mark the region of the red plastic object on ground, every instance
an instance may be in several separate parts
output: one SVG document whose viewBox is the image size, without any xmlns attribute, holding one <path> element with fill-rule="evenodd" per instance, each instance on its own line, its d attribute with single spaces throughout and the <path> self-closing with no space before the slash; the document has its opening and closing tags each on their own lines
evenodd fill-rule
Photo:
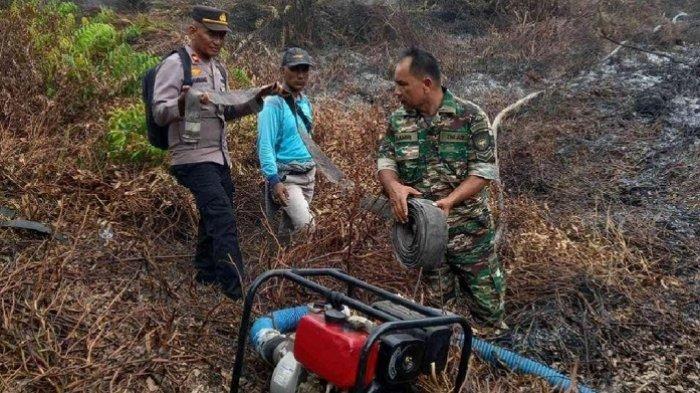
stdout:
<svg viewBox="0 0 700 393">
<path fill-rule="evenodd" d="M 301 319 L 297 327 L 294 348 L 294 357 L 309 371 L 326 380 L 341 390 L 353 388 L 357 376 L 360 354 L 368 336 L 366 332 L 351 329 L 343 320 L 339 322 L 327 320 L 323 314 L 309 314 Z M 368 359 L 364 382 L 366 386 L 374 379 L 379 346 L 377 341 L 371 349 Z"/>
</svg>

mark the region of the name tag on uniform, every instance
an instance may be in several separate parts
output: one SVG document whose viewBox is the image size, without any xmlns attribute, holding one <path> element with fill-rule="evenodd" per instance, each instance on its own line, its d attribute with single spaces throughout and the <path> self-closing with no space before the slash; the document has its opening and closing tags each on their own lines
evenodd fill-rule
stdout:
<svg viewBox="0 0 700 393">
<path fill-rule="evenodd" d="M 208 80 L 206 76 L 202 76 L 204 77 L 200 77 L 192 78 L 192 83 L 204 83 Z"/>
<path fill-rule="evenodd" d="M 469 138 L 469 134 L 465 133 L 457 132 L 452 132 L 442 131 L 440 134 L 440 142 L 451 142 L 464 143 L 468 142 Z"/>
<path fill-rule="evenodd" d="M 405 132 L 403 133 L 397 133 L 395 136 L 395 141 L 396 143 L 417 142 L 418 140 L 418 133 L 416 132 Z"/>
</svg>

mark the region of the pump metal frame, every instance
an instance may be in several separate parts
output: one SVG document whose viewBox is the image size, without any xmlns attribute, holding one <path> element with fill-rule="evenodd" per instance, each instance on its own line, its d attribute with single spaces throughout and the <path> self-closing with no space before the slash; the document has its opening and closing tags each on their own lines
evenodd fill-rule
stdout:
<svg viewBox="0 0 700 393">
<path fill-rule="evenodd" d="M 292 281 L 321 295 L 336 308 L 344 305 L 384 322 L 369 335 L 360 355 L 358 371 L 352 393 L 364 393 L 368 387 L 363 383 L 370 351 L 374 343 L 387 333 L 399 330 L 460 324 L 464 334 L 464 341 L 462 346 L 459 366 L 454 386 L 454 393 L 459 393 L 466 378 L 469 357 L 471 352 L 472 329 L 464 317 L 453 315 L 445 316 L 441 311 L 424 306 L 400 297 L 385 290 L 367 283 L 349 275 L 338 269 L 323 268 L 321 269 L 282 269 L 268 271 L 257 277 L 246 294 L 241 322 L 237 339 L 236 355 L 233 367 L 230 393 L 238 393 L 240 380 L 244 365 L 248 333 L 253 303 L 258 290 L 263 283 L 275 277 Z M 402 320 L 372 307 L 353 297 L 356 288 L 371 292 L 384 300 L 388 300 L 422 314 L 425 318 L 410 320 Z M 346 293 L 335 291 L 307 278 L 310 277 L 327 277 L 335 279 L 348 285 Z"/>
</svg>

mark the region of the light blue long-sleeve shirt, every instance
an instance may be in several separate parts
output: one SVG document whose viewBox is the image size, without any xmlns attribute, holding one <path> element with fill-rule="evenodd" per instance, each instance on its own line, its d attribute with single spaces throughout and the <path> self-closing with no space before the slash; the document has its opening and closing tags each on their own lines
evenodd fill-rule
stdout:
<svg viewBox="0 0 700 393">
<path fill-rule="evenodd" d="M 313 160 L 297 130 L 297 124 L 301 132 L 307 131 L 302 119 L 293 113 L 282 97 L 276 96 L 270 96 L 265 99 L 263 109 L 258 115 L 258 136 L 257 147 L 261 170 L 267 181 L 272 186 L 280 181 L 278 173 L 278 164 L 287 164 L 293 162 L 305 163 Z M 308 98 L 302 94 L 295 100 L 298 110 L 302 111 L 313 124 L 312 109 Z"/>
</svg>

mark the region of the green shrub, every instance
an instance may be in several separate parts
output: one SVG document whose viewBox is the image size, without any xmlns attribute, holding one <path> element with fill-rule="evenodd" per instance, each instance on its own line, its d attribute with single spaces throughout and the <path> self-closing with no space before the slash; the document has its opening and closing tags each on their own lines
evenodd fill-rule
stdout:
<svg viewBox="0 0 700 393">
<path fill-rule="evenodd" d="M 147 132 L 144 108 L 139 104 L 133 104 L 123 108 L 118 108 L 109 113 L 107 140 L 107 154 L 110 159 L 143 162 L 161 163 L 165 156 L 165 152 L 150 145 L 147 138 Z"/>
<path fill-rule="evenodd" d="M 90 20 L 91 22 L 95 23 L 114 24 L 118 19 L 117 15 L 112 9 L 101 7 L 99 13 L 91 17 Z"/>
<path fill-rule="evenodd" d="M 132 24 L 127 27 L 121 32 L 123 41 L 128 43 L 132 43 L 133 42 L 140 37 L 143 33 L 140 27 Z"/>
<path fill-rule="evenodd" d="M 13 4 L 13 12 L 23 13 L 22 18 L 29 25 L 30 35 L 35 45 L 35 48 L 43 51 L 54 49 L 56 40 L 68 37 L 71 37 L 77 26 L 76 17 L 78 9 L 75 4 L 68 2 L 42 8 L 33 3 L 26 4 L 21 10 L 19 6 L 20 1 Z"/>
<path fill-rule="evenodd" d="M 250 78 L 245 70 L 240 68 L 235 68 L 229 73 L 229 77 L 231 81 L 236 88 L 246 88 L 251 87 L 252 83 Z"/>
<path fill-rule="evenodd" d="M 84 54 L 92 58 L 104 56 L 118 45 L 118 35 L 116 29 L 111 25 L 104 23 L 96 23 L 90 22 L 85 19 L 82 27 L 75 32 L 74 39 L 74 51 Z"/>
<path fill-rule="evenodd" d="M 94 65 L 86 54 L 77 52 L 78 53 L 69 53 L 61 55 L 61 63 L 62 71 L 72 85 L 76 86 L 80 93 L 80 97 L 87 100 L 93 97 L 97 91 L 95 69 Z"/>
<path fill-rule="evenodd" d="M 169 28 L 165 23 L 153 19 L 147 14 L 141 13 L 136 15 L 132 21 L 133 25 L 139 29 L 143 33 L 166 30 Z"/>
<path fill-rule="evenodd" d="M 72 35 L 76 28 L 77 24 L 74 14 L 70 13 L 60 14 L 54 14 L 58 17 L 51 22 L 53 25 L 46 25 L 46 21 L 40 20 L 46 16 L 38 15 L 42 13 L 36 10 L 37 14 L 35 18 L 30 18 L 30 34 L 34 48 L 37 52 L 43 55 L 37 59 L 50 96 L 55 89 L 55 83 L 61 70 L 69 67 L 66 63 L 66 56 L 72 56 L 74 44 Z"/>
<path fill-rule="evenodd" d="M 135 95 L 139 93 L 140 85 L 140 80 L 145 71 L 159 63 L 161 58 L 143 53 L 134 51 L 132 47 L 127 44 L 121 44 L 108 53 L 104 63 L 104 67 L 111 77 L 114 82 L 116 92 L 120 94 Z"/>
<path fill-rule="evenodd" d="M 78 14 L 79 10 L 79 8 L 75 3 L 71 2 L 62 2 L 60 3 L 59 3 L 55 6 L 56 12 L 63 16 L 74 15 Z"/>
<path fill-rule="evenodd" d="M 158 64 L 161 58 L 136 51 L 127 43 L 155 24 L 143 16 L 120 32 L 113 24 L 118 18 L 114 11 L 104 8 L 96 15 L 90 18 L 84 17 L 77 21 L 79 9 L 74 3 L 36 0 L 16 1 L 12 3 L 8 16 L 13 20 L 22 20 L 27 27 L 34 52 L 39 54 L 37 59 L 44 82 L 45 94 L 50 98 L 60 97 L 63 101 L 62 110 L 70 116 L 79 116 L 88 106 L 99 107 L 111 97 L 120 96 L 139 97 L 141 77 L 146 70 Z M 109 158 L 117 160 L 130 160 L 138 162 L 162 162 L 165 153 L 151 146 L 147 141 L 144 111 L 140 103 L 111 111 L 108 115 L 105 153 Z"/>
</svg>

